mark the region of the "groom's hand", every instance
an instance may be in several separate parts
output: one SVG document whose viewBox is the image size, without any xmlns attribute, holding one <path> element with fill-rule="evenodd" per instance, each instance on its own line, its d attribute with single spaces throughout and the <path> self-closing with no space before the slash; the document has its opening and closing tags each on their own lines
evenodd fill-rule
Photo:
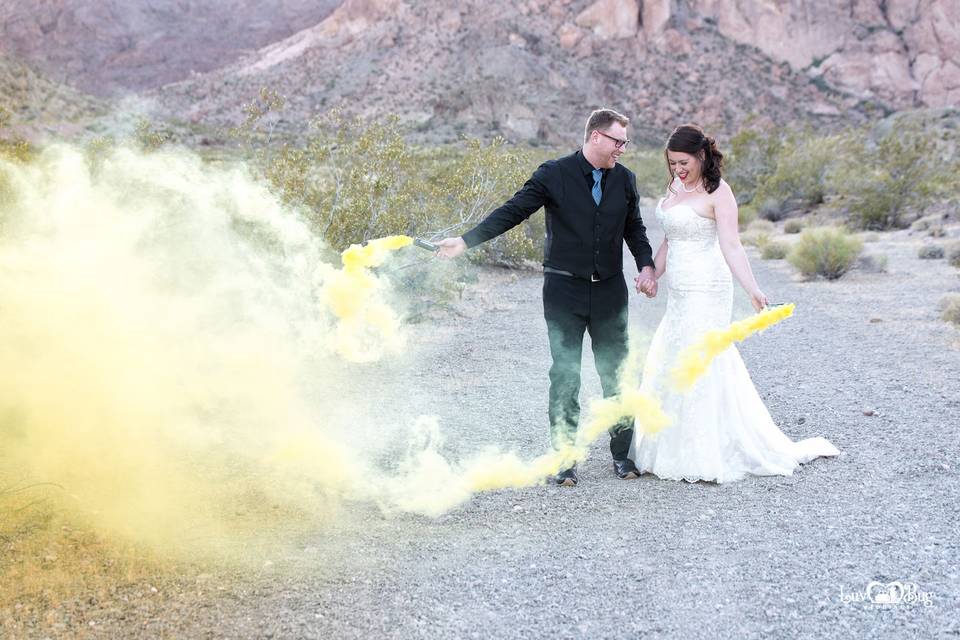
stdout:
<svg viewBox="0 0 960 640">
<path fill-rule="evenodd" d="M 437 243 L 438 247 L 436 254 L 438 257 L 447 258 L 456 258 L 465 252 L 467 248 L 465 241 L 460 237 L 453 238 L 447 238 Z"/>
</svg>

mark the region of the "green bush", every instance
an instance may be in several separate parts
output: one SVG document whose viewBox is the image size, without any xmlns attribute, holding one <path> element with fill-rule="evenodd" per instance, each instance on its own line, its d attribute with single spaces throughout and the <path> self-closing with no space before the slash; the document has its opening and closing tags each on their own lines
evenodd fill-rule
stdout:
<svg viewBox="0 0 960 640">
<path fill-rule="evenodd" d="M 669 183 L 670 176 L 662 150 L 650 149 L 632 150 L 620 160 L 636 174 L 638 190 L 641 196 L 657 198 L 662 197 Z"/>
<path fill-rule="evenodd" d="M 843 162 L 831 175 L 836 192 L 844 196 L 850 216 L 850 224 L 853 228 L 879 230 L 905 227 L 910 223 L 906 215 L 911 211 L 921 211 L 943 192 L 951 177 L 953 171 L 943 159 L 943 140 L 914 125 L 905 124 L 891 129 L 875 142 L 849 137 L 844 145 L 845 153 L 858 162 Z"/>
<path fill-rule="evenodd" d="M 761 248 L 771 241 L 771 236 L 775 231 L 774 224 L 767 220 L 758 219 L 749 223 L 746 230 L 740 236 L 743 244 L 754 246 Z"/>
<path fill-rule="evenodd" d="M 928 229 L 939 221 L 939 216 L 925 216 L 914 221 L 910 226 L 911 230 L 920 232 L 929 230 Z"/>
<path fill-rule="evenodd" d="M 947 246 L 945 252 L 946 259 L 950 265 L 955 267 L 960 268 L 960 242 L 954 242 Z"/>
<path fill-rule="evenodd" d="M 814 136 L 807 132 L 790 136 L 781 143 L 774 171 L 761 182 L 756 190 L 755 199 L 762 203 L 760 213 L 762 217 L 775 221 L 783 218 L 788 211 L 817 205 L 823 202 L 826 195 L 826 179 L 837 156 L 837 149 L 842 148 L 841 136 Z"/>
<path fill-rule="evenodd" d="M 725 161 L 725 179 L 731 186 L 741 205 L 751 204 L 755 198 L 756 191 L 775 169 L 781 144 L 780 136 L 775 130 L 744 128 L 731 138 Z"/>
<path fill-rule="evenodd" d="M 349 245 L 392 234 L 416 235 L 431 239 L 462 234 L 510 196 L 522 185 L 538 164 L 530 150 L 512 148 L 499 138 L 487 144 L 467 139 L 462 145 L 427 149 L 416 147 L 407 142 L 397 117 L 370 120 L 347 117 L 335 110 L 312 121 L 310 133 L 297 146 L 261 147 L 256 150 L 258 161 L 268 181 L 284 201 L 302 209 L 317 234 L 338 252 Z M 470 259 L 507 264 L 518 264 L 541 257 L 544 232 L 543 215 L 534 216 L 526 223 L 470 252 Z M 255 134 L 260 122 L 283 104 L 269 93 L 244 108 L 248 118 L 234 134 L 248 144 L 264 138 Z"/>
<path fill-rule="evenodd" d="M 771 241 L 770 235 L 762 231 L 751 231 L 749 230 L 741 234 L 741 240 L 744 245 L 753 246 L 761 249 Z"/>
<path fill-rule="evenodd" d="M 960 294 L 954 293 L 949 293 L 940 301 L 941 318 L 946 321 L 960 326 Z"/>
<path fill-rule="evenodd" d="M 0 158 L 6 158 L 21 161 L 25 161 L 30 158 L 33 150 L 27 141 L 19 137 L 9 138 L 3 135 L 3 130 L 9 128 L 12 117 L 12 113 L 6 108 L 0 105 Z"/>
<path fill-rule="evenodd" d="M 787 220 L 784 224 L 784 233 L 793 234 L 800 233 L 804 227 L 803 222 L 799 219 L 794 218 Z"/>
<path fill-rule="evenodd" d="M 758 216 L 756 208 L 751 203 L 738 207 L 738 224 L 740 229 L 746 229 Z"/>
<path fill-rule="evenodd" d="M 788 255 L 788 261 L 806 277 L 820 276 L 831 280 L 839 278 L 847 272 L 855 262 L 862 249 L 862 241 L 837 228 L 823 227 L 803 231 L 798 243 Z"/>
<path fill-rule="evenodd" d="M 748 226 L 748 231 L 760 232 L 770 234 L 775 232 L 776 228 L 774 224 L 768 220 L 758 219 L 751 222 Z"/>
<path fill-rule="evenodd" d="M 918 252 L 918 257 L 921 259 L 940 259 L 944 257 L 944 249 L 938 245 L 923 245 Z"/>
<path fill-rule="evenodd" d="M 761 258 L 765 260 L 780 260 L 785 258 L 789 252 L 789 248 L 785 243 L 778 241 L 769 241 L 762 246 L 761 251 Z"/>
</svg>

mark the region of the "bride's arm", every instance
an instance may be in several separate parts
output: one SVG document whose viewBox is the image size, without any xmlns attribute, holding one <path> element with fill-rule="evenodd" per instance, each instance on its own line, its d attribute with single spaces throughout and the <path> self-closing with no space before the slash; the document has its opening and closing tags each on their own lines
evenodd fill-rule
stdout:
<svg viewBox="0 0 960 640">
<path fill-rule="evenodd" d="M 655 278 L 659 280 L 665 272 L 666 268 L 666 262 L 668 247 L 668 241 L 665 237 L 654 256 Z"/>
<path fill-rule="evenodd" d="M 767 299 L 757 283 L 739 236 L 737 204 L 733 193 L 726 181 L 721 181 L 720 185 L 716 191 L 712 194 L 714 202 L 714 210 L 717 226 L 720 249 L 731 272 L 750 297 L 754 308 L 759 312 L 767 303 Z"/>
</svg>

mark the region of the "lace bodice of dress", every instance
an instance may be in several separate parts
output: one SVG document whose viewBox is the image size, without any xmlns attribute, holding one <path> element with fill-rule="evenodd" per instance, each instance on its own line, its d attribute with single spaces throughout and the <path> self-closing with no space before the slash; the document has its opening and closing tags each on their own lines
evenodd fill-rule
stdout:
<svg viewBox="0 0 960 640">
<path fill-rule="evenodd" d="M 699 215 L 690 205 L 680 204 L 664 209 L 662 199 L 656 209 L 656 217 L 664 229 L 669 245 L 667 254 L 666 277 L 670 289 L 677 292 L 684 291 L 727 290 L 731 285 L 731 275 L 719 247 L 716 221 Z"/>
<path fill-rule="evenodd" d="M 669 242 L 700 242 L 708 245 L 717 240 L 716 221 L 699 215 L 690 205 L 679 204 L 663 209 L 663 199 L 661 199 L 656 210 L 656 217 L 664 229 Z"/>
</svg>

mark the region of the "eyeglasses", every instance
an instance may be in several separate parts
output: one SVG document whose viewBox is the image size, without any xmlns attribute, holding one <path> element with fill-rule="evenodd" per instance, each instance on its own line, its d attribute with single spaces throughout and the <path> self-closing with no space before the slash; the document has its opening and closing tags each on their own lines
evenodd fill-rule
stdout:
<svg viewBox="0 0 960 640">
<path fill-rule="evenodd" d="M 614 141 L 615 147 L 616 149 L 620 149 L 624 147 L 631 142 L 629 139 L 620 139 L 609 135 L 599 130 L 594 130 L 599 134 L 609 139 Z"/>
</svg>

